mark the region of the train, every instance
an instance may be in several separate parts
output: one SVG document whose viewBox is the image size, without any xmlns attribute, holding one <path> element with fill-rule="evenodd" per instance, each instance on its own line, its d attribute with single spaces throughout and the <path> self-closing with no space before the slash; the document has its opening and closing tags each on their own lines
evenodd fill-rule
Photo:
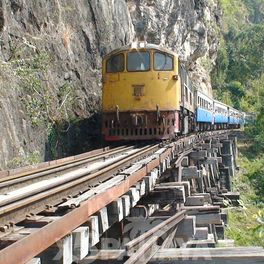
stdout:
<svg viewBox="0 0 264 264">
<path fill-rule="evenodd" d="M 176 53 L 166 48 L 157 45 L 144 42 L 135 42 L 112 51 L 103 58 L 102 63 L 102 135 L 105 141 L 142 140 L 172 140 L 190 133 L 205 131 L 224 129 L 232 129 L 241 127 L 244 123 L 244 113 L 215 99 L 211 96 L 197 89 L 195 90 L 187 70 Z"/>
</svg>

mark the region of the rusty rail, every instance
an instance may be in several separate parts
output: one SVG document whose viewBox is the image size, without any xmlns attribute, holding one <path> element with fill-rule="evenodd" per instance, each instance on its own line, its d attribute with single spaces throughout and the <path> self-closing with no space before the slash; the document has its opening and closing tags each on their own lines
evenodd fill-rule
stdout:
<svg viewBox="0 0 264 264">
<path fill-rule="evenodd" d="M 98 211 L 127 192 L 131 186 L 135 184 L 149 172 L 145 166 L 130 176 L 120 184 L 109 189 L 106 192 L 99 194 L 84 202 L 77 208 L 73 210 L 59 219 L 47 225 L 24 238 L 5 248 L 0 253 L 0 263 L 7 263 L 12 264 L 25 263 L 57 241 L 62 238 L 70 232 L 87 221 L 91 215 Z M 16 251 L 16 254 L 11 253 Z M 151 165 L 149 168 L 153 169 Z"/>
<path fill-rule="evenodd" d="M 126 264 L 147 263 L 158 250 L 159 250 L 169 234 L 169 232 L 173 230 L 184 218 L 186 214 L 186 210 L 177 213 L 173 216 L 159 224 L 145 233 L 133 240 L 127 243 L 125 246 L 126 253 L 129 258 L 125 263 Z"/>
<path fill-rule="evenodd" d="M 36 182 L 40 178 L 46 177 L 50 178 L 55 176 L 54 175 L 83 165 L 103 158 L 108 155 L 113 155 L 134 148 L 134 146 L 122 146 L 117 148 L 111 149 L 105 148 L 107 149 L 101 149 L 94 151 L 89 152 L 79 155 L 61 159 L 56 162 L 50 162 L 44 163 L 38 168 L 25 167 L 21 168 L 22 172 L 19 172 L 19 169 L 15 169 L 11 175 L 4 177 L 0 177 L 0 189 L 2 192 L 5 188 L 12 189 L 12 186 L 19 186 L 27 185 L 29 181 L 32 182 Z M 1 172 L 0 173 L 4 174 L 8 171 Z M 11 173 L 11 171 L 8 172 Z"/>
<path fill-rule="evenodd" d="M 4 225 L 10 222 L 15 223 L 23 220 L 28 212 L 36 213 L 40 212 L 45 209 L 47 204 L 50 205 L 55 205 L 60 202 L 62 202 L 62 199 L 70 195 L 76 195 L 81 191 L 85 191 L 90 188 L 88 186 L 93 186 L 110 178 L 115 173 L 120 169 L 126 166 L 130 165 L 131 162 L 135 161 L 141 157 L 150 154 L 159 148 L 158 144 L 150 147 L 144 148 L 138 152 L 131 155 L 111 165 L 101 169 L 99 171 L 89 174 L 85 174 L 85 173 L 78 178 L 73 181 L 68 182 L 62 185 L 56 186 L 51 189 L 45 190 L 32 196 L 26 197 L 21 200 L 4 206 L 0 208 L 0 225 Z"/>
</svg>

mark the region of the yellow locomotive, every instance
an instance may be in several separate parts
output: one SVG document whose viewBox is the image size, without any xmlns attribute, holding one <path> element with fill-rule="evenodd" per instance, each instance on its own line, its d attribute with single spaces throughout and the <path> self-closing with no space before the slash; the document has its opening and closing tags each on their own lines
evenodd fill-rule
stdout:
<svg viewBox="0 0 264 264">
<path fill-rule="evenodd" d="M 178 133 L 186 134 L 194 129 L 194 102 L 192 86 L 187 73 L 176 54 L 171 51 L 152 44 L 148 44 L 144 42 L 137 42 L 113 51 L 103 59 L 102 73 L 103 79 L 103 89 L 102 106 L 103 114 L 102 133 L 106 141 L 153 139 L 165 139 L 174 138 Z"/>
</svg>

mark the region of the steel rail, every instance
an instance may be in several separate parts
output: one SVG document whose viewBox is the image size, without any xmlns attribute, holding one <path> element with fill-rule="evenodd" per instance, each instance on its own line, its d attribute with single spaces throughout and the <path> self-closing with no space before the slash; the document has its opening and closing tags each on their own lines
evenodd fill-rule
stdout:
<svg viewBox="0 0 264 264">
<path fill-rule="evenodd" d="M 58 164 L 50 165 L 47 167 L 43 167 L 31 170 L 25 172 L 12 175 L 0 178 L 0 188 L 2 188 L 12 184 L 20 183 L 21 181 L 32 180 L 32 179 L 59 172 L 63 171 L 69 168 L 71 168 L 90 162 L 94 161 L 98 159 L 103 158 L 107 155 L 112 155 L 127 150 L 132 149 L 136 146 L 123 146 L 116 148 L 112 149 L 108 149 L 104 151 L 97 153 L 89 155 L 90 152 L 87 153 L 87 156 L 83 157 L 83 153 L 81 158 L 73 158 L 76 156 L 73 156 L 68 158 L 64 158 L 61 160 L 67 160 L 63 162 Z M 79 156 L 78 154 L 77 157 Z"/>
<path fill-rule="evenodd" d="M 140 236 L 129 242 L 125 246 L 126 253 L 129 258 L 124 264 L 147 263 L 152 257 L 159 249 L 162 245 L 163 242 L 169 234 L 168 233 L 185 218 L 186 210 L 184 210 L 177 213 L 171 217 L 156 226 Z"/>
<path fill-rule="evenodd" d="M 25 198 L 21 200 L 2 207 L 0 207 L 0 225 L 8 224 L 9 221 L 15 223 L 24 219 L 26 215 L 22 213 L 25 211 L 27 215 L 30 210 L 30 206 L 32 205 L 32 212 L 36 213 L 44 210 L 47 204 L 54 205 L 60 202 L 62 202 L 62 198 L 67 196 L 71 194 L 72 195 L 78 194 L 80 191 L 84 191 L 88 189 L 89 185 L 94 185 L 104 181 L 110 178 L 112 178 L 112 174 L 116 172 L 123 167 L 129 164 L 139 158 L 140 156 L 149 154 L 153 152 L 159 148 L 158 144 L 150 147 L 149 146 L 142 149 L 138 152 L 131 155 L 121 160 L 94 173 L 88 175 L 84 173 L 81 177 L 75 180 L 42 192 L 38 193 L 33 196 Z"/>
<path fill-rule="evenodd" d="M 38 193 L 43 192 L 52 188 L 54 188 L 59 185 L 59 186 L 64 184 L 68 182 L 71 182 L 79 178 L 92 173 L 92 172 L 100 170 L 110 165 L 114 162 L 123 159 L 122 155 L 120 155 L 111 159 L 105 161 L 105 164 L 102 164 L 95 169 L 92 169 L 88 167 L 82 168 L 68 172 L 64 174 L 59 177 L 55 177 L 51 179 L 45 179 L 40 181 L 36 183 L 33 183 L 28 186 L 19 189 L 3 195 L 0 200 L 0 206 L 3 206 L 19 200 Z M 30 189 L 27 187 L 31 187 Z"/>
<path fill-rule="evenodd" d="M 95 213 L 107 205 L 128 192 L 130 188 L 144 177 L 148 172 L 154 168 L 159 160 L 159 156 L 147 165 L 143 166 L 140 170 L 136 171 L 119 184 L 113 187 L 108 189 L 104 192 L 97 195 L 88 200 L 81 203 L 80 207 L 74 209 L 59 219 L 30 234 L 26 237 L 16 242 L 0 251 L 0 263 L 16 264 L 25 263 L 44 250 L 87 221 L 91 215 Z M 152 149 L 155 149 L 153 145 Z"/>
</svg>

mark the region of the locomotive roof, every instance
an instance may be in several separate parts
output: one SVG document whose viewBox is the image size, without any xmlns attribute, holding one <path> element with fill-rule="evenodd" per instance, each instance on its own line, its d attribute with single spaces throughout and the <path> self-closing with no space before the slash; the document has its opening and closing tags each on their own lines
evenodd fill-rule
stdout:
<svg viewBox="0 0 264 264">
<path fill-rule="evenodd" d="M 133 50 L 145 50 L 154 49 L 158 50 L 171 54 L 175 56 L 177 54 L 171 50 L 168 49 L 155 44 L 148 43 L 144 42 L 139 42 L 137 43 L 131 43 L 127 45 L 121 47 L 112 51 L 105 56 L 106 57 L 110 56 L 110 55 L 124 51 Z"/>
</svg>

